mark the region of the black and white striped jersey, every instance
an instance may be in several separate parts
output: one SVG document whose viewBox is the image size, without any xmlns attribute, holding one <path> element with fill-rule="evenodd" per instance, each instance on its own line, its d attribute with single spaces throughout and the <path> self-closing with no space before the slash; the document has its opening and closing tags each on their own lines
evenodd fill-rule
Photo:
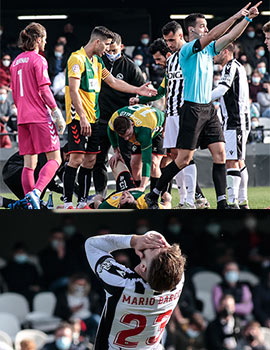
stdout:
<svg viewBox="0 0 270 350">
<path fill-rule="evenodd" d="M 176 306 L 182 290 L 184 281 L 184 276 L 174 290 L 162 293 L 158 293 L 152 290 L 148 283 L 135 272 L 117 262 L 108 252 L 119 249 L 130 248 L 130 241 L 132 236 L 120 235 L 107 235 L 88 238 L 85 244 L 86 254 L 91 267 L 102 284 L 105 290 L 106 296 L 106 300 L 95 342 L 94 350 L 125 350 L 129 349 L 152 350 L 156 350 L 160 348 L 160 343 L 164 329 L 173 311 Z"/>
<path fill-rule="evenodd" d="M 168 59 L 166 65 L 166 72 L 168 80 L 167 97 L 167 102 L 166 113 L 167 117 L 172 116 L 179 116 L 179 110 L 183 103 L 183 90 L 184 82 L 181 68 L 179 62 L 179 51 L 171 55 Z"/>
<path fill-rule="evenodd" d="M 221 110 L 224 123 L 223 130 L 231 129 L 250 130 L 250 119 L 249 96 L 249 91 L 247 77 L 245 69 L 235 58 L 226 64 L 223 68 L 221 78 L 219 84 L 225 85 L 228 89 L 226 93 L 222 96 L 220 101 L 221 105 Z"/>
</svg>

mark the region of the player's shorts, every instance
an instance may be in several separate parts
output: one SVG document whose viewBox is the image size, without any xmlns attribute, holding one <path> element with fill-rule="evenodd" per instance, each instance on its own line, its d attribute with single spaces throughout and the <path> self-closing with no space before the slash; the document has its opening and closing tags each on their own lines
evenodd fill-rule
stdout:
<svg viewBox="0 0 270 350">
<path fill-rule="evenodd" d="M 131 174 L 130 173 L 129 171 L 122 171 L 118 176 L 116 180 L 116 192 L 118 192 L 126 190 L 133 188 L 136 188 L 136 186 Z"/>
<path fill-rule="evenodd" d="M 78 120 L 74 120 L 69 124 L 68 125 L 68 153 L 90 153 L 95 154 L 100 153 L 100 144 L 98 124 L 96 123 L 91 123 L 91 129 L 92 131 L 91 136 L 85 136 L 81 135 L 81 132 L 80 123 Z"/>
<path fill-rule="evenodd" d="M 158 134 L 152 141 L 152 154 L 161 155 L 166 155 L 166 149 L 163 148 L 163 136 L 160 134 Z M 141 154 L 141 147 L 142 146 L 133 144 L 131 148 L 131 153 L 132 155 Z"/>
<path fill-rule="evenodd" d="M 165 128 L 164 135 L 163 147 L 166 148 L 176 148 L 177 146 L 177 140 L 179 132 L 179 116 L 170 116 L 166 118 Z"/>
<path fill-rule="evenodd" d="M 177 142 L 177 148 L 185 149 L 194 150 L 199 147 L 202 149 L 207 148 L 209 144 L 220 142 L 225 142 L 223 133 L 222 128 L 215 109 L 212 103 L 206 104 L 201 104 L 185 101 L 181 108 L 181 112 L 180 125 L 178 137 Z"/>
<path fill-rule="evenodd" d="M 18 135 L 19 151 L 20 155 L 30 155 L 50 152 L 55 151 L 60 149 L 60 143 L 59 138 L 55 124 L 52 121 L 48 122 L 40 123 L 36 123 L 18 124 Z"/>
<path fill-rule="evenodd" d="M 233 130 L 225 130 L 224 132 L 225 142 L 226 160 L 243 160 L 245 159 L 246 151 L 246 145 L 249 132 L 250 131 L 244 130 L 239 130 L 235 129 Z"/>
</svg>

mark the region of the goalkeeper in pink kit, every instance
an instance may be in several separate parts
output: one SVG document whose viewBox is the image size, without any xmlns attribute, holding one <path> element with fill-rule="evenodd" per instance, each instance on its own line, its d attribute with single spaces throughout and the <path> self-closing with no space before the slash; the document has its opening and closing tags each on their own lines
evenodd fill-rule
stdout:
<svg viewBox="0 0 270 350">
<path fill-rule="evenodd" d="M 46 30 L 40 23 L 32 23 L 19 33 L 19 46 L 25 51 L 14 59 L 11 68 L 11 83 L 13 99 L 17 107 L 18 113 L 17 119 L 18 129 L 19 153 L 24 156 L 24 167 L 22 173 L 22 184 L 26 200 L 30 203 L 29 208 L 40 209 L 40 195 L 44 189 L 53 177 L 61 162 L 59 139 L 55 124 L 56 123 L 60 134 L 63 134 L 66 124 L 61 112 L 57 106 L 53 95 L 49 87 L 51 83 L 48 74 L 48 65 L 46 59 L 39 54 L 38 51 L 43 51 L 46 43 Z M 40 171 L 39 176 L 35 184 L 34 171 L 37 164 L 37 155 L 44 152 L 47 157 L 47 162 Z"/>
</svg>

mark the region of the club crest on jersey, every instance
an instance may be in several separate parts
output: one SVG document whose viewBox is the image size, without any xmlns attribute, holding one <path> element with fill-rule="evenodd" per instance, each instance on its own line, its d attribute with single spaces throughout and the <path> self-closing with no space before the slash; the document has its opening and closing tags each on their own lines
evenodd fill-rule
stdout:
<svg viewBox="0 0 270 350">
<path fill-rule="evenodd" d="M 103 270 L 107 271 L 111 268 L 112 264 L 113 263 L 109 261 L 105 261 L 99 266 L 98 271 L 98 273 L 102 273 Z"/>
<path fill-rule="evenodd" d="M 116 76 L 117 79 L 123 80 L 124 78 L 123 74 L 122 73 L 118 73 Z"/>
</svg>

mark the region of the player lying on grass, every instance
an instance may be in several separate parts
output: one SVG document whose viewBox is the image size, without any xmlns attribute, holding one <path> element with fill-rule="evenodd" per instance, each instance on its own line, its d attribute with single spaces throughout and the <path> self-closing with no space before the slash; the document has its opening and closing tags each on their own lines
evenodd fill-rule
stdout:
<svg viewBox="0 0 270 350">
<path fill-rule="evenodd" d="M 146 203 L 144 199 L 145 195 L 143 191 L 138 191 L 131 175 L 127 167 L 120 157 L 115 163 L 115 159 L 110 158 L 110 164 L 114 177 L 116 181 L 116 191 L 111 194 L 105 199 L 100 195 L 96 195 L 94 198 L 94 208 L 97 209 L 147 209 Z M 171 209 L 171 195 L 166 191 L 162 196 L 163 201 L 160 205 L 160 209 Z"/>
</svg>

